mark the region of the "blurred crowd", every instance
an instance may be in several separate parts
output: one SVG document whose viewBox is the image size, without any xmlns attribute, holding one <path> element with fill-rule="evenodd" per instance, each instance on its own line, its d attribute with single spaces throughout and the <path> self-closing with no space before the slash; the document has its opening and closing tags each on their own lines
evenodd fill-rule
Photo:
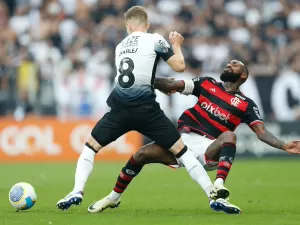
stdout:
<svg viewBox="0 0 300 225">
<path fill-rule="evenodd" d="M 214 73 L 219 74 L 229 59 L 237 58 L 247 64 L 252 76 L 279 76 L 282 72 L 300 77 L 300 0 L 294 0 L 5 0 L 1 0 L 0 6 L 0 115 L 13 115 L 16 119 L 21 120 L 28 114 L 41 115 L 54 115 L 64 118 L 100 118 L 108 109 L 105 101 L 111 90 L 115 74 L 114 57 L 114 47 L 127 35 L 124 22 L 124 12 L 133 5 L 142 5 L 146 7 L 151 25 L 149 32 L 156 32 L 167 38 L 170 31 L 175 30 L 181 33 L 185 36 L 183 51 L 186 61 L 186 72 L 180 76 L 187 79 L 207 73 Z M 156 74 L 160 76 L 179 76 L 171 72 L 165 63 L 160 63 Z M 163 108 L 174 109 L 176 103 L 170 99 L 163 99 Z M 177 117 L 182 109 L 178 106 L 176 110 L 169 110 L 168 114 L 172 117 Z M 295 101 L 295 109 L 300 113 L 299 107 L 300 102 Z"/>
</svg>

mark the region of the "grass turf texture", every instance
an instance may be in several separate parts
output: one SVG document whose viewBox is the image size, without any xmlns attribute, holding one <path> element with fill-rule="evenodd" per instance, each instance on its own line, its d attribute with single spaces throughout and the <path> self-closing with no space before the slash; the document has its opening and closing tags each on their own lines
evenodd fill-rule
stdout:
<svg viewBox="0 0 300 225">
<path fill-rule="evenodd" d="M 177 225 L 182 224 L 186 225 L 191 224 L 232 225 L 238 224 L 249 225 L 281 225 L 300 224 L 300 203 L 299 199 L 300 193 L 300 181 L 297 174 L 300 169 L 300 160 L 285 159 L 251 160 L 242 160 L 238 159 L 233 166 L 226 185 L 231 191 L 231 202 L 241 207 L 243 214 L 239 215 L 229 215 L 212 211 L 204 194 L 195 182 L 191 180 L 184 168 L 173 170 L 167 167 L 159 165 L 147 165 L 138 177 L 133 181 L 124 195 L 120 207 L 116 209 L 109 209 L 99 214 L 89 214 L 86 209 L 92 203 L 107 195 L 113 187 L 123 163 L 96 163 L 92 174 L 86 187 L 84 200 L 81 206 L 72 207 L 66 212 L 59 211 L 56 207 L 56 202 L 72 189 L 75 169 L 75 164 L 0 164 L 0 175 L 1 179 L 0 188 L 0 225 L 81 225 L 85 224 L 92 225 L 132 225 L 136 224 L 147 225 L 168 224 Z M 36 205 L 29 211 L 15 212 L 8 200 L 8 192 L 12 185 L 21 181 L 30 183 L 35 187 L 38 197 Z M 215 177 L 215 172 L 210 172 L 211 177 Z"/>
</svg>

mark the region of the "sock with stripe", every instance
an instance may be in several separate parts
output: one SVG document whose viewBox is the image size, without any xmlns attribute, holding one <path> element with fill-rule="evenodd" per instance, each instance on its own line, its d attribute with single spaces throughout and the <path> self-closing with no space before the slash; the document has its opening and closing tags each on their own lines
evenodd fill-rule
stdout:
<svg viewBox="0 0 300 225">
<path fill-rule="evenodd" d="M 130 159 L 127 163 L 122 169 L 119 176 L 118 175 L 117 181 L 113 190 L 110 194 L 109 196 L 112 201 L 117 201 L 121 196 L 121 195 L 125 190 L 135 176 L 137 176 L 142 169 L 144 165 L 137 164 L 134 160 L 132 155 Z"/>
<path fill-rule="evenodd" d="M 233 162 L 235 157 L 236 151 L 236 145 L 233 143 L 224 143 L 221 148 L 221 150 L 218 167 L 215 184 L 216 183 L 221 183 L 222 185 L 225 181 L 231 168 Z"/>
</svg>

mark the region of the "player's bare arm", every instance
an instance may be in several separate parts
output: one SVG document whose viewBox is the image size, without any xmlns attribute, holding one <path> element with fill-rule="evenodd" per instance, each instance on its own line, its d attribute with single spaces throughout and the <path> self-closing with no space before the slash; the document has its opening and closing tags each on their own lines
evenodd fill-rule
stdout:
<svg viewBox="0 0 300 225">
<path fill-rule="evenodd" d="M 181 34 L 180 34 L 175 31 L 174 32 L 170 32 L 169 37 L 174 53 L 174 55 L 170 57 L 167 61 L 168 64 L 174 71 L 179 72 L 184 72 L 185 68 L 185 63 L 183 55 L 181 49 L 181 45 L 184 39 Z"/>
<path fill-rule="evenodd" d="M 279 139 L 269 131 L 266 128 L 263 123 L 260 123 L 253 125 L 251 128 L 256 134 L 259 139 L 264 142 L 271 146 L 285 151 L 291 154 L 300 154 L 300 141 L 294 141 L 287 143 Z"/>
<path fill-rule="evenodd" d="M 176 79 L 172 78 L 156 77 L 154 87 L 160 91 L 166 94 L 174 93 L 177 92 L 181 92 L 184 90 L 185 86 L 185 85 L 184 81 L 178 80 L 174 80 Z"/>
</svg>

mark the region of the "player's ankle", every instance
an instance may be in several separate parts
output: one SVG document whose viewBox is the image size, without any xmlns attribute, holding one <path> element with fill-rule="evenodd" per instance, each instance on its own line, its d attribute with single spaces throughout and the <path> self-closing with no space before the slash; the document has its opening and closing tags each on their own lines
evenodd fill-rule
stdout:
<svg viewBox="0 0 300 225">
<path fill-rule="evenodd" d="M 73 189 L 71 193 L 73 194 L 78 193 L 82 194 L 83 196 L 83 191 L 78 189 Z"/>
<path fill-rule="evenodd" d="M 224 180 L 221 178 L 217 178 L 214 183 L 216 185 L 224 185 Z"/>
<path fill-rule="evenodd" d="M 114 201 L 118 201 L 121 197 L 122 193 L 119 193 L 113 190 L 112 191 L 109 195 L 108 198 L 109 196 L 110 200 Z"/>
</svg>

